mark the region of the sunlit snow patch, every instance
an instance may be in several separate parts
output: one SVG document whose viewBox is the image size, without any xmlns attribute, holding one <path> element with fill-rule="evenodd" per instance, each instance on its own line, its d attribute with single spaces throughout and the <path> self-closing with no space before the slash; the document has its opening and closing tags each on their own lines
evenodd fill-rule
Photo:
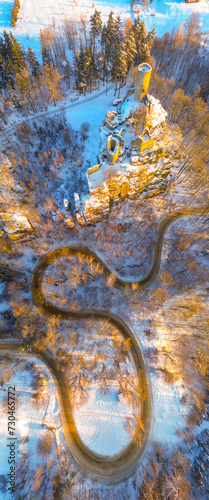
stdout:
<svg viewBox="0 0 209 500">
<path fill-rule="evenodd" d="M 112 386 L 111 390 L 105 395 L 101 394 L 100 390 L 97 387 L 93 386 L 89 389 L 89 398 L 87 403 L 81 407 L 74 410 L 75 423 L 81 440 L 94 452 L 104 456 L 113 455 L 119 452 L 130 443 L 131 439 L 125 428 L 126 419 L 132 416 L 132 408 L 121 401 L 121 399 L 116 386 Z"/>
</svg>

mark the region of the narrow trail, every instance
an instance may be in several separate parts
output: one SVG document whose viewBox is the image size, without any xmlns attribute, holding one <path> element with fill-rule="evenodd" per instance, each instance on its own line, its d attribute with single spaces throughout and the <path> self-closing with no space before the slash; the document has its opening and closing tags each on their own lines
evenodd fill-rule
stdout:
<svg viewBox="0 0 209 500">
<path fill-rule="evenodd" d="M 146 399 L 142 406 L 141 416 L 145 431 L 142 437 L 141 447 L 132 442 L 119 453 L 112 456 L 102 456 L 93 452 L 81 441 L 74 422 L 73 413 L 69 396 L 69 388 L 67 379 L 48 349 L 35 350 L 31 353 L 41 358 L 50 370 L 55 384 L 57 388 L 58 400 L 65 439 L 71 453 L 77 463 L 84 471 L 100 481 L 109 484 L 117 483 L 124 480 L 132 474 L 145 448 L 149 435 L 152 419 L 152 402 L 151 391 L 145 361 L 138 341 L 133 331 L 120 317 L 112 313 L 97 309 L 82 309 L 77 311 L 58 307 L 46 300 L 42 290 L 42 280 L 47 267 L 61 256 L 79 252 L 90 255 L 103 266 L 105 274 L 109 275 L 113 271 L 103 258 L 82 244 L 74 244 L 49 251 L 40 261 L 33 271 L 31 286 L 33 300 L 42 314 L 50 316 L 56 315 L 65 320 L 78 319 L 106 319 L 118 329 L 124 337 L 132 340 L 130 348 L 136 371 L 142 375 L 142 382 L 146 389 Z M 164 236 L 169 225 L 178 218 L 185 216 L 201 214 L 209 211 L 209 205 L 174 211 L 162 217 L 158 224 L 151 266 L 145 278 L 128 281 L 117 275 L 113 286 L 123 289 L 128 286 L 132 287 L 132 283 L 137 283 L 142 287 L 148 286 L 155 278 L 159 270 Z M 25 342 L 11 342 L 5 341 L 0 343 L 0 351 L 9 351 L 16 355 Z"/>
</svg>

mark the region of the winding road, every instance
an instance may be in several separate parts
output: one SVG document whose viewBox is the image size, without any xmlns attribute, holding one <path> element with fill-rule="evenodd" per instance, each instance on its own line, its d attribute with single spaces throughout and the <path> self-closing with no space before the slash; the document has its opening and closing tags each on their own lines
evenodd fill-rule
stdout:
<svg viewBox="0 0 209 500">
<path fill-rule="evenodd" d="M 42 290 L 42 280 L 47 267 L 63 255 L 81 252 L 92 257 L 103 266 L 106 275 L 113 272 L 109 265 L 95 252 L 81 244 L 73 244 L 68 246 L 56 248 L 45 254 L 33 271 L 31 286 L 33 300 L 40 311 L 45 315 L 56 315 L 66 320 L 86 318 L 97 319 L 104 318 L 117 327 L 124 337 L 132 340 L 130 348 L 136 370 L 142 374 L 143 382 L 146 388 L 146 399 L 142 406 L 141 415 L 145 431 L 142 437 L 141 448 L 132 442 L 119 453 L 115 455 L 105 457 L 93 452 L 81 441 L 74 422 L 73 413 L 69 396 L 68 382 L 63 372 L 56 361 L 48 350 L 35 350 L 31 353 L 41 358 L 50 370 L 57 389 L 58 399 L 63 429 L 66 442 L 72 455 L 77 463 L 84 471 L 100 481 L 110 484 L 122 481 L 131 475 L 145 448 L 149 435 L 152 419 L 152 402 L 151 391 L 145 361 L 135 334 L 127 324 L 118 316 L 112 313 L 101 310 L 88 309 L 75 311 L 58 307 L 46 300 Z M 117 275 L 113 286 L 121 288 L 132 286 L 132 283 L 137 283 L 144 288 L 153 281 L 160 267 L 161 254 L 164 236 L 169 225 L 178 218 L 185 216 L 201 214 L 209 211 L 209 205 L 205 206 L 194 207 L 172 212 L 162 217 L 157 226 L 156 237 L 150 269 L 146 276 L 140 280 L 129 281 Z M 0 343 L 0 351 L 9 351 L 16 355 L 25 342 L 13 342 L 5 341 Z"/>
</svg>

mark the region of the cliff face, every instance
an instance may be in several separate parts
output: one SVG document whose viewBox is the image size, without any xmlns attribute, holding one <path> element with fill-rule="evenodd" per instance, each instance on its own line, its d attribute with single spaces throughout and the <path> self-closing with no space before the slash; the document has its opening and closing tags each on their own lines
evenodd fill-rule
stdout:
<svg viewBox="0 0 209 500">
<path fill-rule="evenodd" d="M 136 102 L 134 87 L 131 92 L 127 91 L 126 97 L 117 107 L 117 111 L 108 111 L 106 116 L 100 128 L 100 146 L 98 156 L 98 164 L 90 168 L 87 172 L 87 179 L 90 193 L 80 198 L 76 192 L 74 196 L 77 220 L 82 225 L 95 223 L 108 216 L 112 205 L 123 201 L 126 197 L 133 199 L 146 190 L 149 197 L 165 190 L 168 184 L 171 166 L 166 138 L 165 125 L 167 114 L 160 102 L 152 96 L 143 94 L 143 102 Z M 142 90 L 143 84 L 140 80 L 139 85 Z"/>
</svg>

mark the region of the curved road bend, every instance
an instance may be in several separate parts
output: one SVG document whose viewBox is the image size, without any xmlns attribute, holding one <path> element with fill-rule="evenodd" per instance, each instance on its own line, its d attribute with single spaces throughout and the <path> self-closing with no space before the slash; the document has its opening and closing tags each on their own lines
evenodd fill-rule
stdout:
<svg viewBox="0 0 209 500">
<path fill-rule="evenodd" d="M 133 441 L 119 453 L 110 457 L 102 456 L 93 452 L 86 447 L 79 437 L 73 418 L 73 413 L 69 397 L 69 388 L 67 380 L 49 350 L 35 351 L 33 353 L 41 358 L 50 370 L 58 390 L 59 404 L 64 434 L 68 446 L 75 460 L 85 472 L 103 482 L 112 483 L 124 480 L 134 469 L 145 448 L 149 434 L 152 417 L 152 402 L 148 376 L 144 359 L 138 341 L 129 326 L 119 317 L 110 312 L 90 309 L 77 311 L 67 310 L 55 306 L 46 300 L 42 291 L 42 281 L 44 273 L 48 266 L 64 252 L 68 254 L 75 253 L 79 251 L 93 256 L 96 261 L 103 265 L 106 274 L 110 274 L 112 270 L 100 256 L 83 245 L 76 244 L 55 249 L 47 253 L 40 261 L 34 270 L 31 283 L 33 300 L 41 312 L 48 315 L 58 315 L 67 320 L 74 318 L 102 318 L 107 319 L 120 330 L 124 337 L 131 339 L 131 351 L 137 372 L 141 372 L 146 389 L 147 396 L 142 408 L 142 419 L 145 428 L 145 432 L 142 437 L 142 444 L 139 448 Z M 174 211 L 166 215 L 159 221 L 150 269 L 144 278 L 132 281 L 124 280 L 117 275 L 114 285 L 121 288 L 137 283 L 144 287 L 153 281 L 159 269 L 164 235 L 169 225 L 175 220 L 184 216 L 200 214 L 209 211 L 209 205 L 205 206 L 189 208 L 178 211 Z M 0 342 L 0 350 L 10 350 L 16 355 L 23 342 L 6 342 Z"/>
<path fill-rule="evenodd" d="M 146 401 L 143 403 L 141 416 L 145 427 L 145 431 L 142 437 L 141 448 L 132 442 L 119 453 L 112 456 L 104 456 L 94 453 L 84 444 L 80 438 L 75 425 L 71 404 L 69 396 L 70 390 L 67 379 L 55 360 L 49 350 L 35 350 L 28 354 L 24 351 L 24 356 L 35 355 L 42 359 L 51 372 L 55 385 L 57 388 L 58 401 L 62 424 L 64 434 L 67 445 L 74 459 L 84 472 L 104 483 L 111 484 L 117 483 L 128 478 L 134 470 L 137 463 L 143 452 L 146 445 L 149 433 L 152 417 L 151 396 L 148 377 L 146 371 L 145 363 L 138 343 L 134 334 L 125 322 L 118 317 L 110 313 L 105 314 L 103 311 L 95 311 L 94 317 L 100 319 L 102 317 L 106 318 L 120 329 L 125 338 L 132 338 L 131 351 L 137 372 L 140 371 L 147 393 Z M 23 346 L 25 342 L 10 342 L 0 342 L 0 350 L 6 352 L 10 352 L 17 356 L 19 349 Z M 88 311 L 87 315 L 82 312 L 73 314 L 75 318 L 88 318 L 93 316 L 92 311 Z M 69 313 L 68 318 L 65 314 L 65 320 L 73 316 Z"/>
<path fill-rule="evenodd" d="M 170 224 L 177 219 L 185 216 L 203 214 L 209 211 L 209 203 L 208 205 L 196 207 L 192 207 L 180 210 L 176 210 L 165 215 L 160 218 L 157 228 L 151 264 L 149 271 L 143 278 L 133 280 L 129 280 L 122 278 L 116 273 L 115 281 L 113 286 L 124 289 L 126 286 L 132 287 L 133 284 L 138 284 L 143 287 L 145 287 L 153 281 L 159 270 L 161 257 L 162 247 L 165 233 Z M 51 263 L 63 255 L 63 251 L 66 254 L 75 254 L 79 252 L 92 256 L 97 263 L 102 264 L 104 272 L 107 276 L 111 274 L 113 270 L 106 262 L 100 254 L 91 250 L 83 244 L 71 244 L 71 245 L 59 247 L 51 250 L 43 256 L 33 273 L 32 280 L 32 290 L 33 298 L 39 308 L 40 308 L 42 303 L 44 304 L 43 309 L 43 313 L 46 313 L 49 308 L 49 304 L 45 299 L 41 288 L 42 278 L 45 271 L 49 265 Z M 54 309 L 64 312 L 63 309 L 57 307 Z M 50 311 L 53 306 L 50 304 Z M 73 311 L 68 312 L 72 315 Z"/>
<path fill-rule="evenodd" d="M 64 319 L 68 320 L 74 318 L 102 318 L 107 319 L 119 329 L 125 338 L 131 338 L 131 349 L 135 366 L 137 371 L 141 370 L 147 394 L 147 398 L 142 411 L 142 417 L 145 428 L 141 449 L 133 443 L 116 456 L 106 458 L 97 456 L 88 450 L 88 454 L 85 457 L 80 455 L 78 459 L 76 448 L 71 449 L 73 455 L 76 460 L 83 468 L 97 477 L 104 478 L 122 478 L 123 475 L 132 469 L 140 457 L 145 447 L 148 438 L 151 422 L 152 411 L 151 394 L 148 377 L 146 371 L 146 366 L 137 340 L 134 334 L 127 324 L 120 318 L 112 313 L 99 310 L 89 309 L 76 311 L 63 309 L 48 302 L 45 298 L 42 289 L 42 282 L 43 276 L 48 266 L 62 255 L 80 252 L 93 256 L 94 260 L 102 265 L 106 275 L 110 274 L 112 270 L 104 260 L 97 253 L 92 251 L 87 247 L 81 244 L 72 244 L 72 245 L 55 249 L 48 252 L 40 261 L 33 272 L 32 281 L 32 293 L 34 301 L 43 314 L 54 315 L 59 315 Z M 159 269 L 164 235 L 169 225 L 175 220 L 184 216 L 200 214 L 209 211 L 209 206 L 188 208 L 180 211 L 174 211 L 164 216 L 159 222 L 156 233 L 156 237 L 150 269 L 146 276 L 139 280 L 130 281 L 122 279 L 117 274 L 114 285 L 121 288 L 137 283 L 142 286 L 147 286 L 153 280 Z M 79 445 L 80 451 L 86 449 L 77 435 L 75 442 Z"/>
</svg>

